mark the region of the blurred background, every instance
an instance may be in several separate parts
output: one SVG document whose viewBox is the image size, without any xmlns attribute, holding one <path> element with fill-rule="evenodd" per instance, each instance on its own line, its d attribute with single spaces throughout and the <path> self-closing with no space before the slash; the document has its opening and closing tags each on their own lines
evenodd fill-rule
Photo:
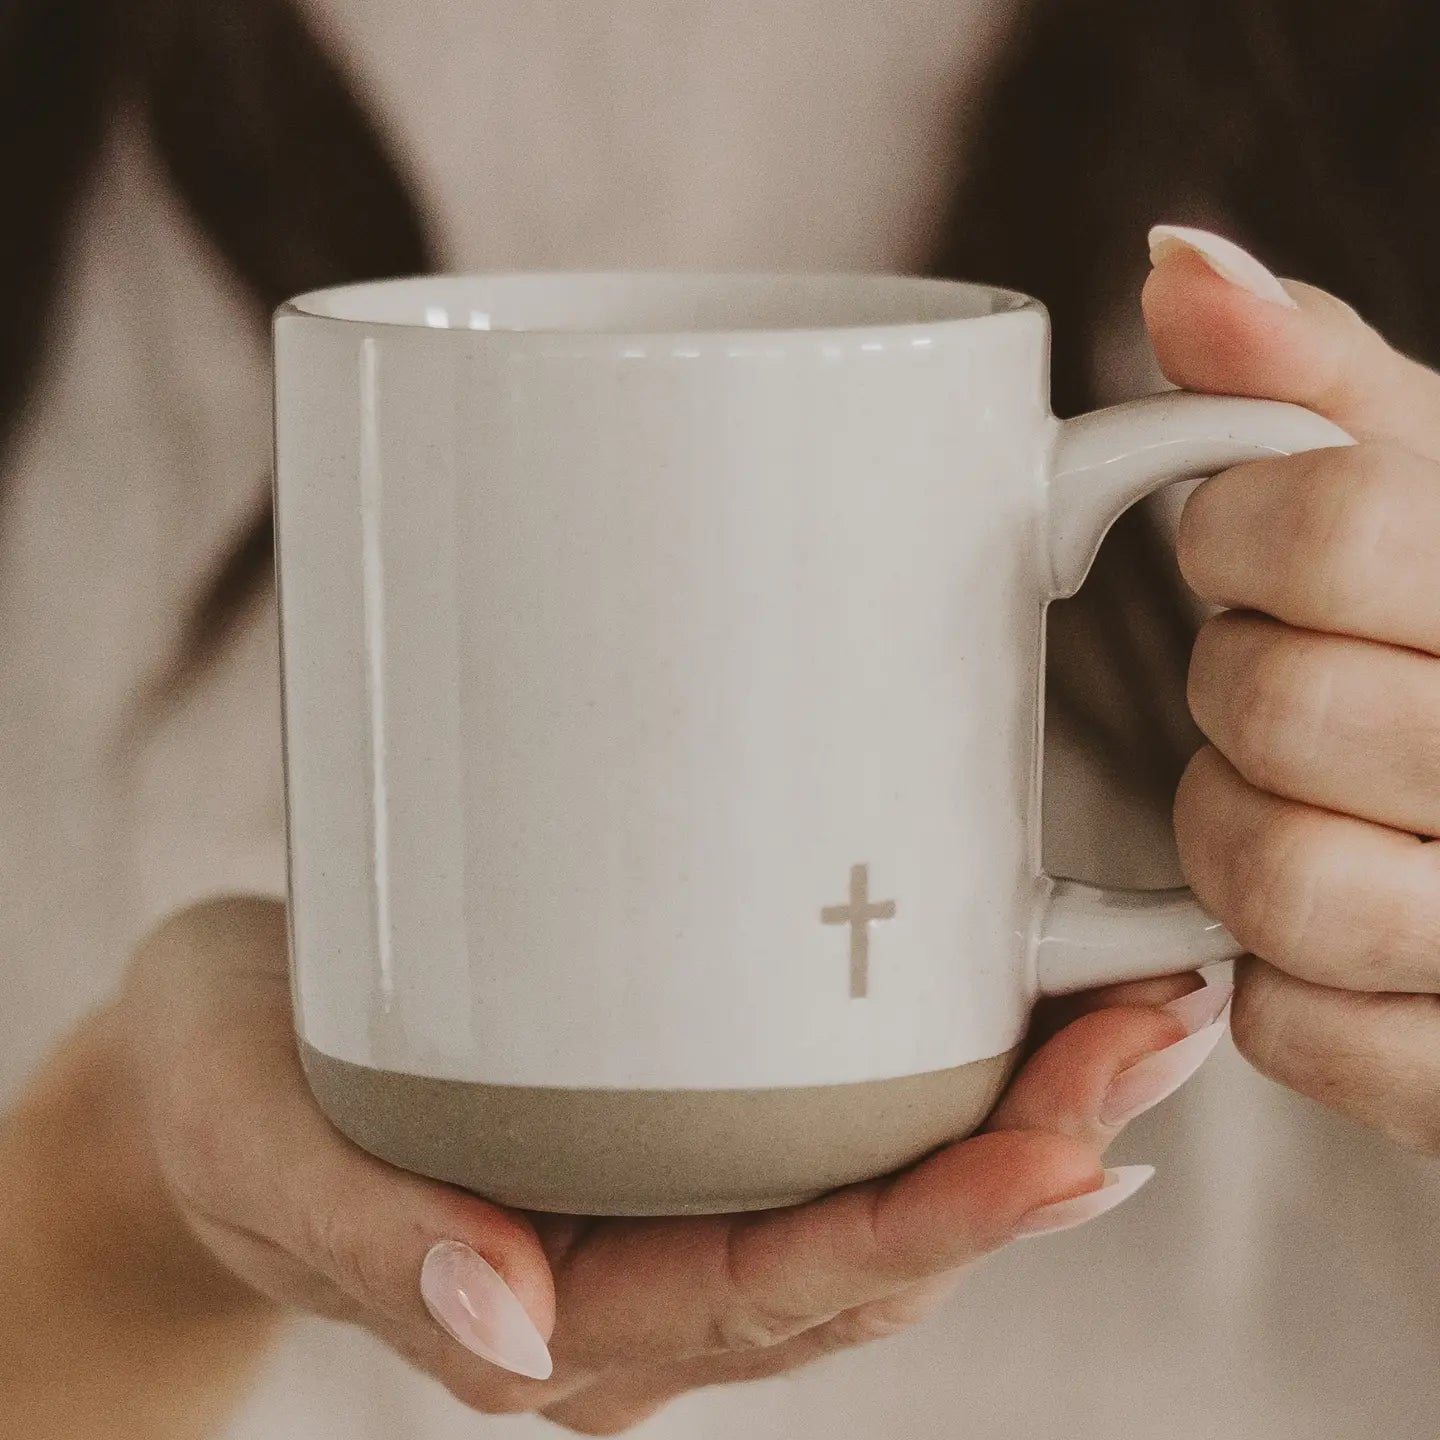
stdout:
<svg viewBox="0 0 1440 1440">
<path fill-rule="evenodd" d="M 9 0 L 0 10 L 0 144 L 8 217 L 0 236 L 0 1097 L 14 1097 L 48 1052 L 114 989 L 139 935 L 177 905 L 224 890 L 283 891 L 284 855 L 269 473 L 269 311 L 290 293 L 349 280 L 432 269 L 645 268 L 921 271 L 1016 286 L 1045 300 L 1056 322 L 1055 405 L 1061 415 L 1158 387 L 1137 307 L 1148 224 L 1160 219 L 1224 229 L 1279 270 L 1339 292 L 1412 354 L 1439 356 L 1440 11 L 1420 0 L 889 0 L 567 0 Z M 1124 1136 L 1121 1156 L 1158 1164 L 1158 1181 L 1102 1225 L 997 1255 L 921 1329 L 774 1382 L 690 1395 L 638 1432 L 659 1437 L 1092 1437 L 1189 1440 L 1434 1440 L 1440 1408 L 1440 1187 L 1435 1168 L 1263 1082 L 1226 1048 L 1191 1087 Z M 1125 517 L 1081 597 L 1052 611 L 1046 849 L 1053 871 L 1116 884 L 1176 883 L 1168 797 L 1197 740 L 1184 709 L 1184 674 L 1197 611 L 1169 557 L 1175 497 Z M 222 1434 L 237 1440 L 541 1434 L 545 1421 L 475 1417 L 362 1333 L 309 1319 L 290 1326 Z"/>
</svg>

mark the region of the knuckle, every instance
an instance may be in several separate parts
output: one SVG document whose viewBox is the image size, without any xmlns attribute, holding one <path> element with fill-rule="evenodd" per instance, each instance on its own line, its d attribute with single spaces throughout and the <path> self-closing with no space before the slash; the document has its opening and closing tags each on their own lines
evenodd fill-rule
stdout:
<svg viewBox="0 0 1440 1440">
<path fill-rule="evenodd" d="M 728 1308 L 714 1320 L 714 1349 L 731 1352 L 745 1352 L 770 1348 L 783 1343 L 808 1328 L 807 1321 L 777 1312 L 752 1300 L 747 1303 Z"/>
<path fill-rule="evenodd" d="M 1440 719 L 1436 712 L 1434 687 L 1428 683 L 1424 685 L 1397 685 L 1384 698 L 1383 723 L 1367 725 L 1368 737 L 1382 753 L 1385 765 L 1395 773 L 1406 794 L 1417 797 L 1429 812 L 1440 806 Z"/>
<path fill-rule="evenodd" d="M 1286 988 L 1278 974 L 1262 962 L 1251 961 L 1237 974 L 1231 1012 L 1231 1036 L 1238 1053 L 1258 1072 L 1278 1084 L 1337 1109 L 1344 1109 L 1342 1068 L 1337 1059 L 1305 1025 L 1296 994 Z"/>
<path fill-rule="evenodd" d="M 1210 785 L 1209 770 L 1213 751 L 1208 747 L 1202 747 L 1190 760 L 1182 773 L 1172 808 L 1172 818 L 1182 854 L 1196 848 L 1192 842 L 1202 831 L 1207 812 L 1206 795 Z"/>
<path fill-rule="evenodd" d="M 1172 822 L 1182 868 L 1187 880 L 1203 904 L 1226 920 L 1233 933 L 1235 926 L 1229 914 L 1229 893 L 1234 886 L 1230 871 L 1235 850 L 1217 825 L 1216 816 L 1226 814 L 1223 793 L 1227 764 L 1213 745 L 1204 745 L 1193 755 L 1182 773 L 1172 806 Z"/>
<path fill-rule="evenodd" d="M 1188 882 L 1201 902 L 1216 914 L 1239 940 L 1244 920 L 1236 914 L 1246 900 L 1247 873 L 1242 862 L 1247 833 L 1235 792 L 1245 783 L 1214 745 L 1205 745 L 1193 755 L 1183 774 L 1173 803 L 1172 819 L 1181 864 Z"/>
<path fill-rule="evenodd" d="M 1187 703 L 1196 722 L 1208 737 L 1223 709 L 1226 688 L 1222 678 L 1226 668 L 1228 627 L 1225 623 L 1229 614 L 1221 614 L 1204 623 L 1197 632 L 1191 654 L 1187 676 Z"/>
<path fill-rule="evenodd" d="M 1272 988 L 1265 982 L 1266 969 L 1251 962 L 1241 962 L 1236 966 L 1235 987 L 1231 1005 L 1230 1030 L 1235 1048 L 1255 1069 L 1273 1079 L 1278 1079 L 1276 1060 L 1280 1052 L 1278 1041 L 1280 1024 Z"/>
<path fill-rule="evenodd" d="M 1403 882 L 1387 893 L 1372 898 L 1357 948 L 1353 980 L 1354 988 L 1385 990 L 1407 989 L 1422 993 L 1432 990 L 1440 964 L 1440 910 L 1429 887 L 1421 890 Z"/>
<path fill-rule="evenodd" d="M 1232 693 L 1225 702 L 1229 720 L 1221 747 L 1238 770 L 1254 785 L 1267 790 L 1290 791 L 1302 782 L 1326 733 L 1333 690 L 1330 664 L 1321 647 L 1268 621 L 1246 626 L 1252 633 L 1235 668 Z"/>
<path fill-rule="evenodd" d="M 301 1253 L 342 1291 L 366 1309 L 386 1314 L 395 1310 L 376 1247 L 365 1243 L 362 1228 L 355 1225 L 343 1209 L 322 1205 L 306 1212 L 302 1220 Z"/>
<path fill-rule="evenodd" d="M 818 1317 L 806 1317 L 778 1308 L 759 1295 L 744 1281 L 741 1251 L 747 1230 L 743 1222 L 731 1226 L 721 1253 L 721 1277 L 717 1289 L 720 1299 L 710 1321 L 710 1348 L 719 1351 L 743 1352 L 768 1348 L 782 1343 L 812 1326 Z"/>
<path fill-rule="evenodd" d="M 1302 487 L 1295 510 L 1295 527 L 1290 544 L 1283 548 L 1280 572 L 1283 589 L 1306 610 L 1332 614 L 1362 600 L 1375 585 L 1396 520 L 1395 492 L 1382 478 L 1394 468 L 1393 447 L 1386 442 L 1369 442 L 1356 446 L 1314 453 L 1298 482 Z"/>
<path fill-rule="evenodd" d="M 1285 969 L 1305 949 L 1324 861 L 1324 818 L 1313 812 L 1277 805 L 1256 822 L 1234 856 L 1232 873 L 1236 878 L 1229 919 L 1236 938 L 1251 951 Z"/>
<path fill-rule="evenodd" d="M 1182 510 L 1175 538 L 1175 554 L 1180 573 L 1188 585 L 1201 596 L 1216 597 L 1225 590 L 1229 567 L 1225 563 L 1227 548 L 1222 541 L 1226 531 L 1224 497 L 1224 487 L 1213 478 L 1194 490 Z"/>
<path fill-rule="evenodd" d="M 1263 1076 L 1299 1092 L 1320 1098 L 1326 1075 L 1333 1071 L 1335 1059 L 1304 1022 L 1303 995 L 1283 974 L 1256 957 L 1237 962 L 1230 1020 L 1232 1042 L 1245 1060 Z"/>
<path fill-rule="evenodd" d="M 911 1301 L 908 1297 L 900 1296 L 862 1305 L 836 1315 L 821 1328 L 826 1349 L 847 1349 L 895 1337 L 909 1331 L 923 1319 L 929 1308 Z"/>
<path fill-rule="evenodd" d="M 1231 1034 L 1238 1052 L 1260 1073 L 1338 1113 L 1354 1118 L 1397 1145 L 1427 1157 L 1440 1156 L 1440 1075 L 1427 1042 L 1417 1053 L 1396 1042 L 1397 1004 L 1408 1007 L 1420 996 L 1360 995 L 1351 997 L 1345 1029 L 1337 1032 L 1334 1018 L 1316 1012 L 1313 993 L 1294 986 L 1263 962 L 1252 958 L 1238 963 L 1231 1018 Z"/>
</svg>

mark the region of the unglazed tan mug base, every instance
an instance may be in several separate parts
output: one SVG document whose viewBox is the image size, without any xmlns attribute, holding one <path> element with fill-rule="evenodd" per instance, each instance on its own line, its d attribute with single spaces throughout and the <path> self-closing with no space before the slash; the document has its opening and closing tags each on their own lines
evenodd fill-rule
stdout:
<svg viewBox="0 0 1440 1440">
<path fill-rule="evenodd" d="M 1015 1068 L 1018 1050 L 943 1070 L 875 1081 L 790 1088 L 686 1090 L 595 1090 L 468 1083 L 371 1068 L 330 1057 L 301 1042 L 302 1058 L 312 1091 L 332 1124 L 365 1150 L 401 1168 L 454 1184 L 516 1208 L 575 1214 L 625 1216 L 726 1213 L 798 1204 L 835 1188 L 895 1171 L 980 1126 Z"/>
</svg>

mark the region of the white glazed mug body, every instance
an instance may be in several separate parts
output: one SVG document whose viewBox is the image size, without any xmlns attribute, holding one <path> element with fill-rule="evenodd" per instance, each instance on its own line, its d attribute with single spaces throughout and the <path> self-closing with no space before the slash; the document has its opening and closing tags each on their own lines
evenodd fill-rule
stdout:
<svg viewBox="0 0 1440 1440">
<path fill-rule="evenodd" d="M 1032 998 L 1026 960 L 1036 874 L 1035 749 L 1044 557 L 1038 542 L 1049 432 L 1044 314 L 1012 296 L 916 280 L 816 281 L 810 297 L 768 279 L 547 278 L 414 284 L 411 326 L 312 318 L 303 300 L 277 319 L 279 511 L 297 1000 L 301 1035 L 323 1052 L 358 1063 L 494 1084 L 669 1088 L 822 1084 L 912 1074 L 998 1053 L 1016 1043 Z M 685 331 L 706 308 L 767 328 Z M 851 324 L 866 313 L 931 323 Z M 550 310 L 575 330 L 537 334 Z M 334 303 L 369 315 L 363 290 Z"/>
<path fill-rule="evenodd" d="M 630 1211 L 774 1203 L 900 1163 L 975 1124 L 1006 1074 L 1038 992 L 1037 953 L 1052 990 L 1227 952 L 1230 942 L 1185 898 L 1163 902 L 1164 915 L 1053 887 L 1039 869 L 1038 747 L 1044 603 L 1078 576 L 1121 501 L 1183 471 L 1149 443 L 1177 425 L 1150 412 L 1063 432 L 1048 410 L 1048 321 L 1037 303 L 1001 290 L 895 277 L 532 276 L 389 281 L 300 297 L 277 315 L 277 494 L 296 1022 L 313 1085 L 337 1124 L 387 1158 L 536 1207 Z M 527 1183 L 547 1151 L 576 1150 L 575 1115 L 625 1095 L 642 1109 L 597 1111 L 585 1124 L 615 1132 L 604 1185 L 577 1160 L 564 1182 Z M 801 1159 L 753 1193 L 688 1192 L 686 1143 L 731 1175 L 766 1147 Z M 835 1152 L 815 1118 L 824 1107 L 897 1132 L 888 1148 L 856 1140 L 838 1167 L 806 1158 L 802 1133 Z M 538 1136 L 496 1179 L 483 1137 L 456 1163 L 413 1137 L 452 1131 Z M 674 1171 L 664 1195 L 624 1191 L 624 1173 Z M 1147 450 L 1135 473 L 1107 470 L 1113 437 Z M 1118 960 L 1162 930 L 1172 941 L 1160 964 Z M 965 1094 L 933 1087 L 918 1101 L 923 1078 L 961 1075 Z M 372 1089 L 375 1076 L 406 1076 L 403 1098 Z"/>
</svg>

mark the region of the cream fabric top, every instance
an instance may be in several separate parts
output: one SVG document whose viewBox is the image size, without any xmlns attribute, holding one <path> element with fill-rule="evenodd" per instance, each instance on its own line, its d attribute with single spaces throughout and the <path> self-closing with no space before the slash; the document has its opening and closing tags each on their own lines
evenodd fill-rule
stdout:
<svg viewBox="0 0 1440 1440">
<path fill-rule="evenodd" d="M 28 424 L 11 456 L 0 546 L 0 994 L 0 1097 L 11 1093 L 61 1033 L 111 988 L 140 930 L 177 903 L 225 888 L 280 889 L 283 855 L 273 603 L 261 605 L 219 667 L 136 748 L 128 703 L 172 653 L 184 609 L 257 505 L 268 460 L 268 360 L 227 278 L 165 191 L 143 149 L 122 123 L 75 237 L 60 334 Z M 946 1311 L 918 1332 L 777 1382 L 689 1397 L 640 1432 L 673 1440 L 749 1435 L 832 1439 L 1071 1436 L 1137 1440 L 1433 1439 L 1440 1425 L 1440 1191 L 1435 1170 L 1273 1088 L 1223 1053 L 1188 1090 L 1125 1136 L 1122 1157 L 1156 1162 L 1160 1176 L 1144 1195 L 1090 1230 L 1017 1248 L 981 1267 Z M 485 0 L 315 0 L 317 15 L 367 85 L 429 196 L 455 264 L 476 268 L 586 266 L 913 268 L 923 263 L 940 205 L 954 179 L 967 100 L 1011 24 L 1010 0 L 802 0 L 695 5 L 682 0 Z M 555 1433 L 540 1421 L 476 1419 L 361 1333 L 307 1321 L 280 1346 L 231 1440 L 420 1440 Z M 1053 758 L 1049 847 L 1057 869 L 1157 883 L 1174 865 L 1161 826 L 1118 815 L 1061 735 Z"/>
</svg>

